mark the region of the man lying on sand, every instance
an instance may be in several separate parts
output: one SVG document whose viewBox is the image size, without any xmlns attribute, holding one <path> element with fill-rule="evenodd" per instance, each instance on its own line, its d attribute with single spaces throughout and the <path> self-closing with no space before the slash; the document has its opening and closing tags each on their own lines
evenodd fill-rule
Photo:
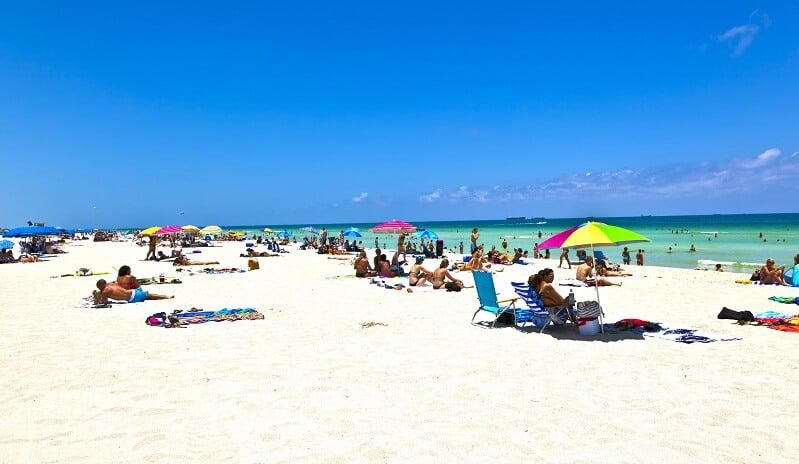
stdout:
<svg viewBox="0 0 799 464">
<path fill-rule="evenodd" d="M 149 293 L 140 287 L 133 289 L 127 289 L 114 282 L 108 283 L 103 279 L 99 279 L 96 284 L 98 290 L 94 290 L 92 294 L 96 303 L 103 304 L 107 304 L 109 299 L 119 300 L 134 303 L 149 300 L 171 299 L 175 296 L 162 295 Z"/>
<path fill-rule="evenodd" d="M 576 276 L 577 280 L 584 282 L 588 279 L 593 277 L 593 258 L 590 256 L 586 256 L 583 263 L 578 266 L 576 270 Z M 616 283 L 603 278 L 604 277 L 599 277 L 595 279 L 596 285 L 601 286 L 608 286 L 615 285 L 620 286 L 623 284 L 620 282 Z"/>
</svg>

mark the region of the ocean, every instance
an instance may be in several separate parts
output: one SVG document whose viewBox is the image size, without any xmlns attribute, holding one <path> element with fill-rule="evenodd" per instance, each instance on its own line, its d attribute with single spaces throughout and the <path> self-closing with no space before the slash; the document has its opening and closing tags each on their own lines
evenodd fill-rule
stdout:
<svg viewBox="0 0 799 464">
<path fill-rule="evenodd" d="M 728 271 L 747 272 L 763 265 L 767 257 L 773 257 L 778 264 L 793 265 L 793 256 L 799 253 L 799 213 L 772 214 L 656 216 L 591 218 L 593 220 L 628 228 L 647 237 L 652 241 L 628 245 L 634 260 L 637 249 L 644 249 L 645 264 L 678 268 L 713 268 L 718 262 Z M 465 252 L 469 251 L 469 238 L 472 228 L 477 227 L 480 233 L 480 241 L 489 249 L 494 244 L 499 249 L 503 239 L 507 240 L 510 249 L 518 247 L 532 252 L 534 245 L 561 231 L 585 222 L 587 218 L 536 218 L 525 220 L 513 219 L 448 221 L 432 222 L 407 220 L 418 227 L 432 230 L 443 240 L 446 248 L 456 248 L 462 240 Z M 262 229 L 267 226 L 276 232 L 286 230 L 301 240 L 309 233 L 300 229 L 310 226 L 320 231 L 324 226 L 333 237 L 341 231 L 353 226 L 361 230 L 364 246 L 373 247 L 376 236 L 381 247 L 390 249 L 396 247 L 396 236 L 372 234 L 369 229 L 378 223 L 347 223 L 329 224 L 305 223 L 294 224 L 230 225 L 222 229 L 246 232 L 248 236 L 263 235 Z M 622 247 L 604 247 L 600 248 L 612 262 L 621 262 Z M 552 257 L 559 257 L 559 250 L 551 250 Z M 696 252 L 690 252 L 691 244 L 696 248 Z M 573 250 L 570 255 L 574 261 L 576 254 Z"/>
</svg>

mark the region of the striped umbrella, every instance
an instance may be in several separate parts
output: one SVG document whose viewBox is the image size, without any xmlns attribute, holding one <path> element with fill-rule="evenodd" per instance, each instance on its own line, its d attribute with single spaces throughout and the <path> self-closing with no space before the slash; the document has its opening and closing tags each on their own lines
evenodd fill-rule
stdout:
<svg viewBox="0 0 799 464">
<path fill-rule="evenodd" d="M 161 228 L 152 234 L 157 235 L 161 235 L 178 233 L 183 232 L 183 230 L 181 226 L 175 225 L 170 225 Z"/>
<path fill-rule="evenodd" d="M 407 222 L 394 219 L 393 220 L 385 222 L 374 227 L 370 230 L 374 233 L 390 234 L 409 233 L 413 233 L 417 231 L 416 226 Z"/>
</svg>

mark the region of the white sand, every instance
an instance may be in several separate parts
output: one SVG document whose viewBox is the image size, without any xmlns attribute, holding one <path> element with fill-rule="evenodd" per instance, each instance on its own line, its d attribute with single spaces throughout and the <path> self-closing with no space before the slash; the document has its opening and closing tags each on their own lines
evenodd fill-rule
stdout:
<svg viewBox="0 0 799 464">
<path fill-rule="evenodd" d="M 147 251 L 130 243 L 84 243 L 45 263 L 0 265 L 0 306 L 4 316 L 0 346 L 2 357 L 0 463 L 282 462 L 665 462 L 794 462 L 799 419 L 794 407 L 799 361 L 799 335 L 715 319 L 723 305 L 734 309 L 798 311 L 796 306 L 770 302 L 768 295 L 799 296 L 799 289 L 735 284 L 736 274 L 633 266 L 622 287 L 600 288 L 608 323 L 627 317 L 674 322 L 743 340 L 691 345 L 656 339 L 616 335 L 582 338 L 573 326 L 552 328 L 542 335 L 505 327 L 489 330 L 468 324 L 477 305 L 476 290 L 407 292 L 382 289 L 361 279 L 327 277 L 353 274 L 350 263 L 299 250 L 278 258 L 260 258 L 261 270 L 235 275 L 180 275 L 170 264 L 140 261 Z M 48 278 L 83 267 L 112 271 L 128 263 L 137 277 L 178 276 L 184 284 L 146 286 L 155 293 L 174 293 L 176 299 L 123 305 L 107 309 L 77 309 L 72 305 L 91 290 L 97 277 Z M 266 315 L 263 321 L 214 322 L 170 330 L 144 325 L 146 315 L 194 306 L 209 310 L 227 307 L 254 307 Z M 223 266 L 245 266 L 242 243 L 229 243 L 190 257 L 221 260 Z M 549 261 L 530 266 L 515 266 L 495 275 L 496 288 L 511 296 L 509 280 L 522 280 Z M 577 288 L 577 300 L 593 298 L 593 288 Z M 556 270 L 559 279 L 572 276 L 567 270 Z M 362 329 L 363 322 L 386 323 Z M 470 273 L 460 277 L 471 284 Z"/>
</svg>

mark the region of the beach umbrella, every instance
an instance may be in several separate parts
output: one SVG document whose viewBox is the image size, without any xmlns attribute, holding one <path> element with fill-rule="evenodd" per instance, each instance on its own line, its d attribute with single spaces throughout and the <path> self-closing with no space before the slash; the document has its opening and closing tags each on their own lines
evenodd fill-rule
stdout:
<svg viewBox="0 0 799 464">
<path fill-rule="evenodd" d="M 362 237 L 362 235 L 359 229 L 354 227 L 350 227 L 343 232 L 343 236 L 347 238 L 358 238 Z"/>
<path fill-rule="evenodd" d="M 182 231 L 188 233 L 195 234 L 193 233 L 197 233 L 201 230 L 199 228 L 193 225 L 186 225 L 182 227 Z"/>
<path fill-rule="evenodd" d="M 15 245 L 16 244 L 12 241 L 5 239 L 1 240 L 0 241 L 0 250 L 12 249 Z"/>
<path fill-rule="evenodd" d="M 309 226 L 301 228 L 302 231 L 305 231 L 315 235 L 319 235 L 319 231 L 315 229 L 315 228 L 311 226 Z"/>
<path fill-rule="evenodd" d="M 270 228 L 267 227 L 263 229 L 263 232 L 270 234 L 273 233 L 273 230 Z"/>
<path fill-rule="evenodd" d="M 58 235 L 61 233 L 58 228 L 47 226 L 27 226 L 25 227 L 21 227 L 10 229 L 3 234 L 4 237 L 26 237 L 48 235 Z"/>
<path fill-rule="evenodd" d="M 278 232 L 276 235 L 279 237 L 287 237 L 291 236 L 291 233 L 285 230 L 284 231 Z"/>
<path fill-rule="evenodd" d="M 168 225 L 170 226 L 165 226 L 154 232 L 153 235 L 162 235 L 179 233 L 183 231 L 182 227 L 181 226 L 173 225 Z"/>
<path fill-rule="evenodd" d="M 539 244 L 539 248 L 546 249 L 570 247 L 571 248 L 590 248 L 592 258 L 594 247 L 607 246 L 616 246 L 650 241 L 647 237 L 625 228 L 594 221 L 589 221 L 583 224 L 571 228 L 556 234 Z M 595 285 L 597 299 L 599 303 L 599 285 Z M 594 260 L 594 274 L 599 278 L 596 272 L 596 260 Z M 601 322 L 603 316 L 600 312 L 600 327 L 604 330 Z"/>
<path fill-rule="evenodd" d="M 160 229 L 161 229 L 161 226 L 155 226 L 148 228 L 141 231 L 139 235 L 152 235 Z"/>
<path fill-rule="evenodd" d="M 201 231 L 198 232 L 204 235 L 211 234 L 211 235 L 218 234 L 222 232 L 222 230 L 219 226 L 213 225 L 209 225 L 199 230 Z"/>
<path fill-rule="evenodd" d="M 419 239 L 436 240 L 439 238 L 436 232 L 426 229 L 415 234 L 415 238 Z"/>
<path fill-rule="evenodd" d="M 413 233 L 417 231 L 417 227 L 405 221 L 393 220 L 382 223 L 370 229 L 374 233 L 390 234 L 409 233 Z"/>
</svg>

